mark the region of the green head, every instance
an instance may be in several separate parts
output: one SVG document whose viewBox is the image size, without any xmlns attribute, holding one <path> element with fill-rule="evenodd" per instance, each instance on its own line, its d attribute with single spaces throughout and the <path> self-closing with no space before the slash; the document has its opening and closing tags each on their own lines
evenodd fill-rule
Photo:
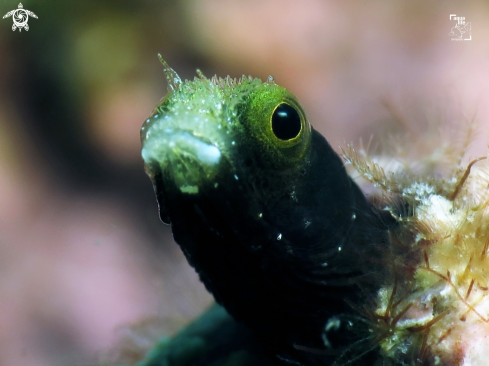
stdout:
<svg viewBox="0 0 489 366">
<path fill-rule="evenodd" d="M 242 165 L 249 165 L 251 160 L 267 169 L 286 171 L 300 169 L 310 146 L 311 134 L 311 127 L 297 99 L 284 88 L 274 83 L 272 77 L 265 83 L 259 79 L 244 76 L 239 80 L 228 78 L 206 78 L 202 73 L 192 81 L 182 82 L 176 73 L 163 61 L 169 85 L 169 94 L 164 98 L 144 124 L 141 131 L 141 137 L 143 146 L 142 155 L 151 175 L 153 166 L 158 164 L 157 171 L 162 170 L 171 175 L 180 192 L 192 195 L 220 184 L 227 174 L 239 181 L 244 172 Z"/>
</svg>

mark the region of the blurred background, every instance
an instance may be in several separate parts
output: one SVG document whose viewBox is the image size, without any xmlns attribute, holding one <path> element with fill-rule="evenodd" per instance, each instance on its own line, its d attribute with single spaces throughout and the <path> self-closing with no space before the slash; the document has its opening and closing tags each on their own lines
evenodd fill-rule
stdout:
<svg viewBox="0 0 489 366">
<path fill-rule="evenodd" d="M 195 0 L 93 1 L 25 0 L 22 6 L 36 14 L 39 19 L 29 18 L 29 31 L 12 31 L 12 17 L 0 20 L 0 366 L 93 365 L 108 356 L 122 337 L 134 337 L 144 349 L 158 336 L 172 334 L 213 302 L 173 241 L 169 227 L 159 222 L 152 185 L 144 173 L 140 154 L 139 127 L 166 92 L 166 82 L 156 53 L 160 53 L 183 78 L 193 78 L 198 67 L 207 75 L 274 77 L 276 82 L 292 90 L 303 104 L 313 125 L 326 136 L 335 149 L 352 141 L 367 140 L 373 135 L 385 136 L 387 131 L 422 131 L 436 109 L 436 118 L 449 121 L 455 130 L 468 124 L 475 114 L 478 123 L 476 139 L 471 146 L 471 154 L 487 154 L 487 128 L 489 120 L 489 2 L 479 1 L 373 0 L 369 1 L 283 0 Z M 471 41 L 452 41 L 448 34 L 455 25 L 449 14 L 465 17 L 472 25 Z M 0 0 L 0 15 L 18 8 L 17 0 Z M 137 359 L 138 353 L 124 355 L 128 361 Z"/>
</svg>

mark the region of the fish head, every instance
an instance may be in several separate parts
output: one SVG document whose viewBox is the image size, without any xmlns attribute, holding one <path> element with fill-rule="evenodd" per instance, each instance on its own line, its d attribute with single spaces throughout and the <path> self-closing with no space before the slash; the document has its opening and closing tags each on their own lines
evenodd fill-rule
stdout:
<svg viewBox="0 0 489 366">
<path fill-rule="evenodd" d="M 169 93 L 154 110 L 141 129 L 142 155 L 147 171 L 153 182 L 160 208 L 160 218 L 166 223 L 171 223 L 175 232 L 175 226 L 214 231 L 219 237 L 232 236 L 229 240 L 250 250 L 261 248 L 268 243 L 275 243 L 284 250 L 290 252 L 304 244 L 304 233 L 315 220 L 312 211 L 307 213 L 304 196 L 313 196 L 309 186 L 303 183 L 314 169 L 311 152 L 315 134 L 305 113 L 296 97 L 286 89 L 271 80 L 263 82 L 259 79 L 245 76 L 239 79 L 213 77 L 208 79 L 200 73 L 194 80 L 182 82 L 174 71 L 167 68 L 167 77 L 170 82 Z M 333 170 L 342 169 L 342 164 L 336 156 Z"/>
</svg>

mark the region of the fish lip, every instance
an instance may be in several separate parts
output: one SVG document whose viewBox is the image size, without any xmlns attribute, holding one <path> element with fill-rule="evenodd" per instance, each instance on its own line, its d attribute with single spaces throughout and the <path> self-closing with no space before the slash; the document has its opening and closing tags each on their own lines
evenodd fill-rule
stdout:
<svg viewBox="0 0 489 366">
<path fill-rule="evenodd" d="M 157 171 L 153 166 L 158 165 L 163 175 L 163 181 L 172 180 L 171 185 L 175 185 L 178 189 L 185 193 L 192 194 L 198 193 L 200 186 L 204 185 L 207 181 L 211 181 L 215 179 L 222 167 L 221 163 L 224 159 L 222 148 L 218 142 L 209 141 L 205 136 L 199 136 L 194 132 L 182 129 L 170 128 L 162 128 L 156 133 L 148 136 L 143 145 L 142 156 L 150 171 Z"/>
<path fill-rule="evenodd" d="M 144 161 L 148 162 L 152 160 L 156 160 L 162 162 L 174 156 L 178 158 L 184 156 L 193 158 L 202 164 L 211 166 L 219 163 L 222 154 L 218 144 L 208 141 L 205 137 L 196 135 L 193 131 L 170 128 L 166 128 L 156 136 L 150 136 L 145 142 L 141 153 Z"/>
</svg>

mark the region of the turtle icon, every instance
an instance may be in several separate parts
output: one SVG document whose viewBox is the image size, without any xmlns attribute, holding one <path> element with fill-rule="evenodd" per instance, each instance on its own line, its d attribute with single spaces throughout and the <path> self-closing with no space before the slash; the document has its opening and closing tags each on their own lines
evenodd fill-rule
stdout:
<svg viewBox="0 0 489 366">
<path fill-rule="evenodd" d="M 3 19 L 12 16 L 13 20 L 13 24 L 12 29 L 14 31 L 19 28 L 19 33 L 23 28 L 27 31 L 29 30 L 28 21 L 29 16 L 33 17 L 37 19 L 39 17 L 32 12 L 23 8 L 23 4 L 19 3 L 18 8 L 9 12 L 3 16 Z"/>
</svg>

